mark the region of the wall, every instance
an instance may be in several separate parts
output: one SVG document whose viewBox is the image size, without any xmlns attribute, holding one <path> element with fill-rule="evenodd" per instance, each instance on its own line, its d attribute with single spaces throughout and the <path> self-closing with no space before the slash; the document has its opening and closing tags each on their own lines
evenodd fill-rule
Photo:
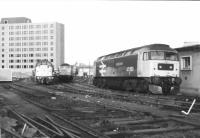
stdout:
<svg viewBox="0 0 200 138">
<path fill-rule="evenodd" d="M 190 95 L 191 94 L 200 95 L 200 59 L 199 61 L 200 57 L 200 51 L 185 51 L 183 52 L 179 51 L 180 58 L 182 56 L 192 56 L 192 70 L 181 70 L 180 75 L 180 76 L 182 79 L 181 87 L 181 91 L 182 93 Z"/>
</svg>

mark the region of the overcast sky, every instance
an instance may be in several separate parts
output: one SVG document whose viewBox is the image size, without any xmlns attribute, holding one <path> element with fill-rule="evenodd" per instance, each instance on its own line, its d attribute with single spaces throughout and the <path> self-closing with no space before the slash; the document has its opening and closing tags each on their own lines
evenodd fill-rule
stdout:
<svg viewBox="0 0 200 138">
<path fill-rule="evenodd" d="M 172 48 L 183 46 L 184 42 L 200 42 L 200 1 L 195 2 L 193 1 L 137 1 L 116 1 L 112 0 L 108 1 L 82 1 L 74 0 L 76 1 L 64 0 L 6 0 L 4 1 L 0 1 L 0 18 L 7 17 L 29 17 L 34 23 L 45 22 L 52 22 L 56 21 L 65 25 L 65 62 L 72 64 L 76 62 L 82 62 L 88 64 L 93 64 L 93 61 L 98 57 L 107 54 L 148 44 L 159 43 L 169 44 Z"/>
</svg>

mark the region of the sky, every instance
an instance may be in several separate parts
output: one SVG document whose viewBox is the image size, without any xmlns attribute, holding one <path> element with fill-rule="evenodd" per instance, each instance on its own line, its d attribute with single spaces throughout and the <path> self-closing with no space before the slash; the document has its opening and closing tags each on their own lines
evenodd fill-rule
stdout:
<svg viewBox="0 0 200 138">
<path fill-rule="evenodd" d="M 9 17 L 26 17 L 31 19 L 33 23 L 52 22 L 58 22 L 65 25 L 65 62 L 70 64 L 79 63 L 92 64 L 100 56 L 132 48 L 155 43 L 160 43 L 169 44 L 172 48 L 181 47 L 183 46 L 184 42 L 200 42 L 200 1 L 133 1 L 105 0 L 101 1 L 83 0 L 32 0 L 0 0 L 0 18 Z"/>
</svg>

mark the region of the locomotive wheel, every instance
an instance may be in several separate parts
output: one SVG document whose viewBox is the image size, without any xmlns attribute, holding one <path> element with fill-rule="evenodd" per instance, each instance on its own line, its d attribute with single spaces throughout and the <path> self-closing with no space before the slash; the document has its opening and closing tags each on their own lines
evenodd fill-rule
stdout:
<svg viewBox="0 0 200 138">
<path fill-rule="evenodd" d="M 177 94 L 180 90 L 181 89 L 177 86 L 174 86 L 174 89 L 170 91 L 170 94 L 174 95 L 178 95 Z"/>
<path fill-rule="evenodd" d="M 101 82 L 101 88 L 106 88 L 106 80 L 104 78 Z"/>
<path fill-rule="evenodd" d="M 149 86 L 148 82 L 144 80 L 141 80 L 137 82 L 136 91 L 140 93 L 148 93 L 149 91 Z"/>
<path fill-rule="evenodd" d="M 163 86 L 162 87 L 162 92 L 165 96 L 166 95 L 170 94 L 171 87 L 169 86 L 165 86 L 167 85 Z"/>
<path fill-rule="evenodd" d="M 129 80 L 125 80 L 123 84 L 123 89 L 127 91 L 131 91 L 133 89 L 131 85 L 131 82 Z"/>
</svg>

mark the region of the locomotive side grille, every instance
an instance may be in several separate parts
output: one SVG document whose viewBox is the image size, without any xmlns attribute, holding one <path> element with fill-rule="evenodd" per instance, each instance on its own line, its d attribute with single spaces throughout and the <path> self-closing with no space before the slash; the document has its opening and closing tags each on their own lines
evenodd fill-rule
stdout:
<svg viewBox="0 0 200 138">
<path fill-rule="evenodd" d="M 167 64 L 159 63 L 158 66 L 158 70 L 174 70 L 174 65 L 172 64 Z"/>
</svg>

